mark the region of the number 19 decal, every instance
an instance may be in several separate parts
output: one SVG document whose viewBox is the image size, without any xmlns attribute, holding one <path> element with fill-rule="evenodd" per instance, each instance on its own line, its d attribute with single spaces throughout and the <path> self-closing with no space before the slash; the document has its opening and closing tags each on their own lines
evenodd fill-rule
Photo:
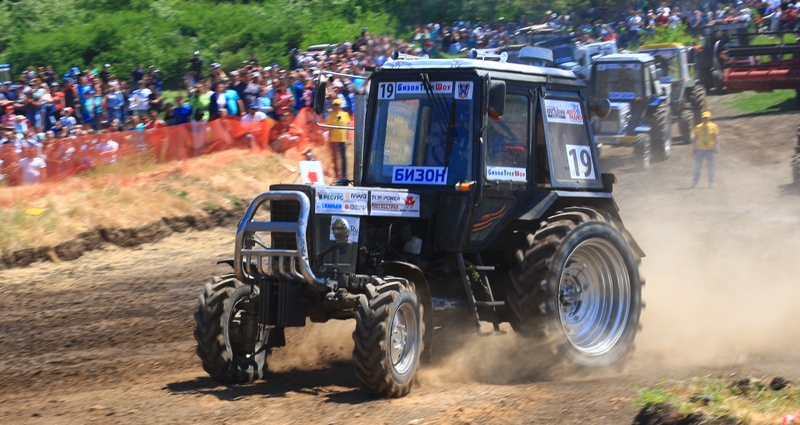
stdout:
<svg viewBox="0 0 800 425">
<path fill-rule="evenodd" d="M 596 180 L 595 173 L 593 166 L 591 151 L 589 146 L 573 145 L 566 144 L 570 175 L 571 179 L 584 180 Z"/>
<path fill-rule="evenodd" d="M 395 83 L 380 83 L 378 87 L 378 99 L 394 99 L 395 95 Z"/>
</svg>

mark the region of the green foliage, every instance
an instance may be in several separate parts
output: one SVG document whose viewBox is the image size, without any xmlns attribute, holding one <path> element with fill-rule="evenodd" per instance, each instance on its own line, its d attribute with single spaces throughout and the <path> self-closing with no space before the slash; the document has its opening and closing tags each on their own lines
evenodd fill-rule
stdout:
<svg viewBox="0 0 800 425">
<path fill-rule="evenodd" d="M 657 27 L 653 36 L 644 37 L 641 44 L 680 43 L 689 46 L 701 44 L 698 39 L 687 32 L 687 27 L 684 25 L 679 25 L 677 28 L 673 29 L 666 27 Z"/>
<path fill-rule="evenodd" d="M 215 61 L 230 69 L 250 57 L 252 51 L 261 61 L 288 64 L 288 49 L 319 43 L 328 43 L 357 39 L 363 26 L 368 26 L 375 33 L 386 33 L 398 23 L 386 13 L 368 11 L 372 5 L 366 0 L 310 0 L 305 2 L 270 0 L 246 2 L 225 2 L 173 0 L 53 0 L 46 2 L 21 0 L 13 3 L 0 2 L 0 20 L 15 23 L 0 34 L 0 60 L 13 62 L 15 74 L 28 65 L 52 64 L 57 72 L 62 73 L 74 65 L 86 70 L 92 63 L 111 63 L 113 72 L 126 79 L 138 63 L 155 66 L 168 78 L 167 87 L 178 87 L 193 50 L 200 50 L 207 65 Z M 323 9 L 329 14 L 314 13 Z"/>
</svg>

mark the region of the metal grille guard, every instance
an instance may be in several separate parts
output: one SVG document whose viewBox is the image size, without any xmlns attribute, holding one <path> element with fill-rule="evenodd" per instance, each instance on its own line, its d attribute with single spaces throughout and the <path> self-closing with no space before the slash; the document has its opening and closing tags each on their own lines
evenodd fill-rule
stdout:
<svg viewBox="0 0 800 425">
<path fill-rule="evenodd" d="M 309 264 L 306 237 L 310 207 L 310 202 L 306 194 L 298 191 L 270 191 L 259 194 L 250 204 L 238 225 L 235 244 L 234 265 L 235 274 L 240 281 L 254 280 L 258 277 L 273 277 L 298 281 L 304 281 L 309 284 L 315 289 L 326 290 L 330 289 L 325 281 L 315 276 Z M 300 205 L 300 210 L 297 222 L 268 222 L 252 221 L 256 212 L 263 203 L 274 200 L 279 201 L 298 201 Z M 295 233 L 297 250 L 290 250 L 272 249 L 268 246 L 252 238 L 255 232 Z M 246 248 L 245 241 L 261 247 Z"/>
</svg>

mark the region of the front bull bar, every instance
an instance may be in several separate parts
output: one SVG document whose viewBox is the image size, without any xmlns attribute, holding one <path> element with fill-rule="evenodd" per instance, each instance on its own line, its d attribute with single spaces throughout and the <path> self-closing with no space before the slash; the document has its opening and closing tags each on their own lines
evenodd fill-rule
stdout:
<svg viewBox="0 0 800 425">
<path fill-rule="evenodd" d="M 260 194 L 249 205 L 237 228 L 234 258 L 234 270 L 238 279 L 243 282 L 267 278 L 273 278 L 307 282 L 314 290 L 327 291 L 336 289 L 325 281 L 315 276 L 309 263 L 306 237 L 310 208 L 310 201 L 306 194 L 298 191 L 269 191 Z M 269 201 L 297 201 L 301 205 L 297 222 L 253 221 L 255 214 L 262 205 Z M 296 240 L 296 250 L 286 249 L 274 249 L 253 237 L 256 232 L 294 233 Z M 245 242 L 253 246 L 246 247 Z"/>
</svg>

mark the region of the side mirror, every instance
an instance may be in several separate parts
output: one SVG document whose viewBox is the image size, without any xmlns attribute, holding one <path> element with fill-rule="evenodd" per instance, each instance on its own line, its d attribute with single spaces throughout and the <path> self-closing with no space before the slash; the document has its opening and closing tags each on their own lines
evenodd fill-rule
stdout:
<svg viewBox="0 0 800 425">
<path fill-rule="evenodd" d="M 595 115 L 599 118 L 605 118 L 609 114 L 611 107 L 609 100 L 606 98 L 602 98 L 593 102 L 592 106 L 592 110 Z"/>
<path fill-rule="evenodd" d="M 490 84 L 488 96 L 488 112 L 491 117 L 499 118 L 504 114 L 506 95 L 506 85 L 505 81 L 491 81 Z"/>
<path fill-rule="evenodd" d="M 319 81 L 316 85 L 313 104 L 313 108 L 317 115 L 323 115 L 325 110 L 325 106 L 327 82 L 325 81 Z"/>
</svg>

